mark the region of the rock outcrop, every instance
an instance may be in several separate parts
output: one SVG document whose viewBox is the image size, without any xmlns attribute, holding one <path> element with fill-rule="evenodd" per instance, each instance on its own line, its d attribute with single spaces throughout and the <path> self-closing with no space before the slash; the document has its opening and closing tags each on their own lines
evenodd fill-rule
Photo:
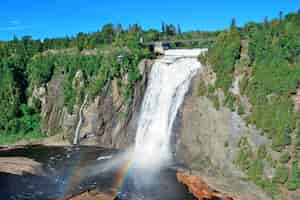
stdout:
<svg viewBox="0 0 300 200">
<path fill-rule="evenodd" d="M 98 144 L 105 147 L 114 148 L 125 148 L 133 144 L 134 144 L 135 135 L 139 113 L 144 93 L 146 89 L 148 76 L 152 63 L 150 60 L 142 60 L 138 67 L 142 78 L 135 85 L 132 102 L 129 104 L 124 101 L 121 91 L 117 84 L 117 80 L 112 80 L 106 87 L 102 95 L 95 98 L 95 100 L 86 107 L 83 112 L 84 120 L 80 133 L 82 144 Z M 127 77 L 124 77 L 124 81 L 126 82 Z"/>
<path fill-rule="evenodd" d="M 134 143 L 135 133 L 139 111 L 143 96 L 147 83 L 148 75 L 152 64 L 152 60 L 142 60 L 138 67 L 142 78 L 136 84 L 134 90 L 133 98 L 131 103 L 127 103 L 123 98 L 121 88 L 118 87 L 117 80 L 112 80 L 107 83 L 102 93 L 89 101 L 83 110 L 83 120 L 80 132 L 79 140 L 81 144 L 90 145 L 99 145 L 105 147 L 124 148 Z M 41 127 L 43 132 L 50 136 L 59 133 L 61 140 L 67 140 L 71 143 L 79 117 L 78 113 L 80 105 L 75 104 L 73 113 L 69 113 L 64 105 L 64 91 L 63 87 L 64 75 L 62 72 L 55 72 L 52 78 L 45 87 L 34 89 L 33 96 L 41 101 Z M 72 88 L 82 88 L 84 83 L 81 79 L 83 77 L 82 72 L 78 71 L 75 76 L 72 83 Z M 126 82 L 128 77 L 124 76 L 122 81 Z"/>
<path fill-rule="evenodd" d="M 22 175 L 26 173 L 32 174 L 35 175 L 43 175 L 42 164 L 31 159 L 24 157 L 0 157 L 0 172 L 8 173 L 18 175 Z"/>
<path fill-rule="evenodd" d="M 176 172 L 178 173 L 176 175 L 179 182 L 187 186 L 189 190 L 198 200 L 209 199 L 229 200 L 239 200 L 236 198 L 232 197 L 228 194 L 218 191 L 215 190 L 208 185 L 199 177 L 191 175 L 187 173 Z"/>
<path fill-rule="evenodd" d="M 233 164 L 235 158 L 238 151 L 238 143 L 242 137 L 246 137 L 253 149 L 257 149 L 261 145 L 268 144 L 268 140 L 265 137 L 261 136 L 259 131 L 253 127 L 247 125 L 238 114 L 223 106 L 216 110 L 214 103 L 208 98 L 203 96 L 199 98 L 197 86 L 201 80 L 205 82 L 211 81 L 215 81 L 216 78 L 213 72 L 207 67 L 192 80 L 191 88 L 179 112 L 174 125 L 174 130 L 176 133 L 172 139 L 175 149 L 176 158 L 184 163 L 187 169 L 194 175 L 202 178 L 202 181 L 205 182 L 217 191 L 224 191 L 244 200 L 269 199 L 269 197 L 252 183 L 245 181 L 245 174 Z M 107 83 L 102 93 L 89 101 L 83 110 L 83 122 L 80 131 L 80 144 L 92 144 L 112 148 L 126 148 L 134 143 L 139 113 L 144 93 L 146 89 L 148 76 L 153 61 L 143 60 L 138 66 L 142 79 L 135 84 L 133 101 L 129 104 L 125 102 L 122 96 L 122 91 L 115 79 Z M 64 74 L 57 73 L 47 85 L 47 87 L 36 91 L 42 103 L 42 129 L 49 135 L 59 132 L 61 137 L 66 138 L 72 137 L 79 117 L 76 113 L 78 112 L 79 106 L 75 106 L 74 114 L 69 114 L 64 106 L 62 82 L 64 78 Z M 223 92 L 218 92 L 218 99 L 224 98 Z M 74 81 L 74 85 L 81 85 L 80 80 Z M 122 81 L 126 82 L 127 77 L 125 76 Z M 80 77 L 80 72 L 78 72 L 76 78 Z"/>
<path fill-rule="evenodd" d="M 61 200 L 114 200 L 115 198 L 115 194 L 101 192 L 95 191 L 97 190 L 93 190 L 91 191 L 87 191 L 81 194 L 69 197 L 65 197 L 60 199 Z"/>
<path fill-rule="evenodd" d="M 223 106 L 218 109 L 214 106 L 213 102 L 207 97 L 198 95 L 198 86 L 200 81 L 208 77 L 209 70 L 205 69 L 195 77 L 191 86 L 190 92 L 186 97 L 182 107 L 178 114 L 177 125 L 175 129 L 176 135 L 176 157 L 191 171 L 193 175 L 201 177 L 207 183 L 217 190 L 229 192 L 240 199 L 247 200 L 270 199 L 265 193 L 251 182 L 245 181 L 246 175 L 233 164 L 235 158 L 239 150 L 238 145 L 241 138 L 243 137 L 247 138 L 252 148 L 256 149 L 262 144 L 267 144 L 268 140 L 264 137 L 260 135 L 258 130 L 253 127 L 247 125 L 238 114 Z M 218 95 L 222 98 L 222 94 Z"/>
<path fill-rule="evenodd" d="M 62 132 L 63 124 L 68 123 L 66 119 L 66 110 L 64 107 L 64 87 L 63 89 L 64 74 L 60 72 L 55 72 L 51 80 L 47 83 L 46 87 L 41 87 L 45 89 L 38 88 L 40 89 L 37 90 L 41 90 L 46 92 L 45 93 L 38 96 L 41 101 L 41 128 L 43 132 L 44 134 L 45 132 L 47 136 L 50 136 L 60 132 Z M 74 115 L 72 121 L 74 121 L 75 119 Z"/>
</svg>

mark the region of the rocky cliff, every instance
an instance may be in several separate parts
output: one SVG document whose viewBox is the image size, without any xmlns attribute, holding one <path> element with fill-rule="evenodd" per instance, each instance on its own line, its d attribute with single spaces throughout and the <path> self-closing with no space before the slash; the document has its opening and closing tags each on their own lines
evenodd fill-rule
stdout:
<svg viewBox="0 0 300 200">
<path fill-rule="evenodd" d="M 201 82 L 207 83 L 215 81 L 215 75 L 207 65 L 196 76 L 193 80 L 190 89 L 180 110 L 174 126 L 173 145 L 176 158 L 184 163 L 186 171 L 201 178 L 210 187 L 222 192 L 231 194 L 239 199 L 247 200 L 262 199 L 270 199 L 265 193 L 251 182 L 246 180 L 246 176 L 234 163 L 240 148 L 240 140 L 246 138 L 254 152 L 262 145 L 268 145 L 268 140 L 260 134 L 258 130 L 253 127 L 246 124 L 241 116 L 221 104 L 225 97 L 221 90 L 214 93 L 219 98 L 210 98 L 199 94 L 199 86 Z M 143 60 L 138 67 L 142 78 L 135 84 L 133 101 L 129 104 L 124 101 L 117 80 L 113 80 L 107 83 L 102 93 L 89 100 L 83 111 L 83 121 L 80 131 L 80 144 L 92 144 L 112 148 L 125 148 L 134 143 L 135 136 L 140 107 L 147 84 L 148 74 L 150 72 L 152 61 L 148 60 Z M 52 135 L 59 132 L 58 136 L 67 141 L 72 141 L 76 125 L 79 119 L 79 112 L 80 104 L 75 104 L 73 113 L 69 113 L 64 105 L 62 82 L 64 78 L 64 73 L 56 73 L 46 87 L 39 88 L 34 91 L 34 96 L 41 100 L 42 108 L 42 129 L 48 135 Z M 80 87 L 82 82 L 79 71 L 74 78 L 73 83 L 73 87 Z M 272 176 L 272 170 L 266 170 L 267 175 Z M 127 77 L 125 76 L 122 81 L 126 81 Z"/>
<path fill-rule="evenodd" d="M 194 79 L 189 92 L 186 97 L 181 109 L 178 114 L 177 125 L 175 128 L 176 136 L 176 156 L 178 160 L 182 161 L 192 175 L 199 176 L 209 185 L 219 191 L 229 192 L 238 198 L 244 200 L 269 199 L 269 197 L 251 182 L 246 180 L 245 174 L 234 165 L 235 160 L 239 151 L 239 145 L 241 138 L 247 138 L 251 146 L 254 150 L 259 148 L 260 145 L 269 143 L 267 139 L 259 134 L 259 131 L 252 127 L 247 125 L 237 113 L 222 105 L 217 107 L 215 103 L 211 99 L 206 96 L 199 96 L 199 86 L 200 82 L 213 81 L 215 77 L 209 67 L 205 67 Z M 217 92 L 217 102 L 222 100 L 223 96 L 222 92 Z M 221 104 L 220 101 L 217 105 Z"/>
<path fill-rule="evenodd" d="M 142 78 L 137 82 L 134 89 L 133 99 L 130 104 L 125 101 L 121 93 L 122 92 L 117 80 L 112 80 L 107 83 L 102 93 L 98 95 L 93 99 L 89 98 L 87 105 L 83 108 L 83 122 L 81 127 L 79 140 L 81 144 L 87 145 L 92 144 L 103 146 L 105 147 L 122 148 L 134 143 L 136 125 L 140 106 L 147 83 L 148 74 L 152 64 L 152 60 L 142 60 L 138 67 Z M 71 142 L 74 136 L 74 132 L 79 119 L 79 109 L 81 105 L 79 103 L 75 104 L 72 113 L 68 112 L 67 108 L 64 106 L 63 87 L 64 76 L 63 72 L 56 72 L 45 87 L 36 88 L 33 93 L 33 97 L 38 98 L 41 103 L 41 127 L 43 132 L 50 136 L 55 134 L 60 136 L 60 140 L 64 140 L 67 142 Z M 73 87 L 76 89 L 85 82 L 82 79 L 82 73 L 78 71 L 73 80 Z M 122 81 L 126 82 L 128 77 L 124 76 Z"/>
</svg>

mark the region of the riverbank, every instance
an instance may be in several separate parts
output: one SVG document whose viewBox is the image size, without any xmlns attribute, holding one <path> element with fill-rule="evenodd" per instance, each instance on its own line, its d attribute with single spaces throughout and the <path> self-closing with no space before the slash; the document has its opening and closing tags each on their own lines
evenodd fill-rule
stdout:
<svg viewBox="0 0 300 200">
<path fill-rule="evenodd" d="M 39 145 L 50 146 L 72 146 L 72 144 L 66 139 L 62 138 L 62 136 L 58 134 L 53 136 L 40 138 L 38 139 L 31 139 L 21 140 L 17 142 L 9 144 L 4 144 L 0 145 L 0 149 L 12 149 L 21 148 L 25 146 Z"/>
</svg>

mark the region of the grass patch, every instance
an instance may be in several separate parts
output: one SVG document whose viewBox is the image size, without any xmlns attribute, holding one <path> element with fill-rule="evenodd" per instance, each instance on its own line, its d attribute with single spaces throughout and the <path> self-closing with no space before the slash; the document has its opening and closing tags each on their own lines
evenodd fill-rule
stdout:
<svg viewBox="0 0 300 200">
<path fill-rule="evenodd" d="M 8 144 L 13 144 L 21 140 L 37 140 L 45 137 L 45 135 L 40 132 L 31 132 L 27 133 L 19 132 L 20 133 L 12 134 L 0 134 L 0 143 L 1 145 Z"/>
</svg>

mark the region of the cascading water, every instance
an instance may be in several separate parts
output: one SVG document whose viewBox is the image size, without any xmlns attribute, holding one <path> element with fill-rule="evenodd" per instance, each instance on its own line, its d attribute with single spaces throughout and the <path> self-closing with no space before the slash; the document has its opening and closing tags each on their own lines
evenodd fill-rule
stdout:
<svg viewBox="0 0 300 200">
<path fill-rule="evenodd" d="M 170 149 L 170 138 L 172 130 L 172 126 L 178 110 L 183 101 L 185 94 L 188 90 L 189 84 L 192 78 L 201 67 L 201 65 L 197 60 L 198 55 L 207 50 L 208 49 L 195 49 L 191 50 L 167 50 L 162 58 L 156 60 L 156 61 L 152 67 L 147 89 L 144 97 L 139 120 L 136 138 L 134 155 L 134 159 L 138 167 L 153 168 L 160 167 L 163 165 L 168 164 L 172 157 Z"/>
<path fill-rule="evenodd" d="M 88 95 L 86 95 L 84 101 L 81 106 L 79 112 L 79 120 L 76 127 L 74 134 L 73 145 L 77 145 L 79 140 L 80 129 L 83 121 L 83 110 L 85 105 L 86 105 L 88 97 Z"/>
</svg>

